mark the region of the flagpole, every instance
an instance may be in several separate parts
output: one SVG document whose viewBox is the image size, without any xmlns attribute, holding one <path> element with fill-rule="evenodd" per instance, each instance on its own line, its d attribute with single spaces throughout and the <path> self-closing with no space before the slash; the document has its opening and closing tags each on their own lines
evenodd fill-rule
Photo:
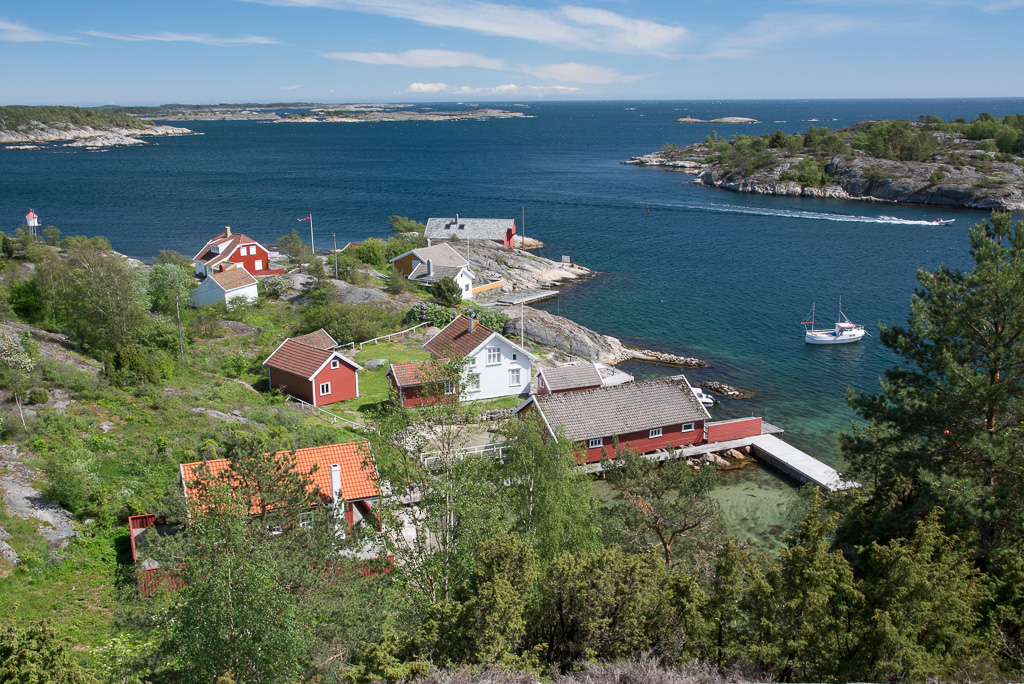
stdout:
<svg viewBox="0 0 1024 684">
<path fill-rule="evenodd" d="M 310 222 L 311 244 L 311 248 L 315 256 L 315 247 L 313 235 L 313 222 L 312 215 L 310 212 L 309 217 Z"/>
</svg>

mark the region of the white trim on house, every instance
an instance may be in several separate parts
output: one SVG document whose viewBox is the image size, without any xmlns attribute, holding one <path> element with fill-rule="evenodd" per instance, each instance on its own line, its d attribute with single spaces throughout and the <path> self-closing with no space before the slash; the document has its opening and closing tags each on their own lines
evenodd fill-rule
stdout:
<svg viewBox="0 0 1024 684">
<path fill-rule="evenodd" d="M 657 428 L 651 428 L 649 431 L 649 435 L 648 439 L 651 439 L 663 436 L 663 430 L 662 426 Z"/>
<path fill-rule="evenodd" d="M 599 437 L 597 438 L 593 438 L 588 440 L 588 449 L 600 448 L 604 446 L 604 437 Z"/>
<path fill-rule="evenodd" d="M 306 379 L 312 380 L 321 372 L 325 369 L 329 362 L 335 358 L 342 360 L 356 371 L 364 370 L 362 366 L 344 356 L 338 351 L 334 350 L 331 357 L 324 361 L 311 376 Z"/>
<path fill-rule="evenodd" d="M 319 385 L 319 396 L 324 397 L 322 396 L 327 396 L 331 394 L 331 382 L 320 382 Z M 324 389 L 326 386 L 326 391 Z"/>
</svg>

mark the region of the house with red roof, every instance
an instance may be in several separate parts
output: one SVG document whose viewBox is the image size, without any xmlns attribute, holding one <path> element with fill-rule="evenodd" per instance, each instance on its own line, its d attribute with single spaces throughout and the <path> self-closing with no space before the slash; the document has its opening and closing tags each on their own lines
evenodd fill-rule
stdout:
<svg viewBox="0 0 1024 684">
<path fill-rule="evenodd" d="M 199 286 L 190 292 L 190 299 L 192 306 L 197 307 L 209 306 L 218 303 L 224 303 L 229 309 L 233 304 L 254 302 L 258 297 L 257 280 L 245 269 L 238 267 L 233 267 L 227 270 L 212 273 L 201 282 Z"/>
<path fill-rule="evenodd" d="M 321 329 L 312 333 L 285 340 L 262 364 L 268 368 L 270 386 L 313 406 L 321 406 L 358 397 L 359 393 L 358 373 L 362 367 L 336 350 L 337 343 L 325 330 Z"/>
<path fill-rule="evenodd" d="M 308 491 L 318 491 L 321 503 L 330 506 L 337 516 L 344 516 L 349 527 L 368 517 L 376 527 L 380 525 L 372 515 L 372 506 L 381 496 L 379 477 L 368 441 L 357 441 L 294 450 L 295 471 L 308 477 Z M 227 479 L 234 486 L 240 486 L 239 475 L 233 474 L 229 459 L 217 459 L 180 465 L 180 481 L 187 503 L 202 495 L 197 480 L 201 475 Z M 308 524 L 305 511 L 296 511 L 296 518 L 300 525 Z M 253 506 L 249 509 L 252 516 L 259 511 Z M 279 452 L 275 456 L 280 458 L 289 452 Z"/>
<path fill-rule="evenodd" d="M 240 233 L 233 233 L 230 227 L 225 227 L 224 231 L 206 243 L 193 259 L 196 275 L 206 276 L 235 267 L 243 268 L 253 276 L 265 276 L 283 273 L 285 269 L 269 269 L 269 251 L 255 240 Z"/>
<path fill-rule="evenodd" d="M 466 389 L 460 400 L 473 400 L 529 394 L 531 379 L 531 363 L 536 357 L 531 353 L 501 335 L 478 323 L 474 316 L 461 315 L 422 346 L 438 359 L 466 359 Z"/>
<path fill-rule="evenodd" d="M 576 444 L 583 462 L 592 463 L 600 460 L 605 456 L 615 458 L 617 447 L 628 445 L 641 454 L 706 442 L 705 427 L 711 416 L 695 395 L 683 375 L 579 390 L 533 395 L 515 411 L 520 418 L 533 411 L 540 416 L 546 431 L 555 439 L 568 439 Z M 721 436 L 715 436 L 714 442 L 735 437 L 723 432 Z M 760 434 L 760 419 L 757 419 L 757 434 Z"/>
<path fill-rule="evenodd" d="M 399 364 L 392 364 L 386 374 L 395 396 L 402 407 L 407 408 L 458 400 L 459 389 L 455 383 L 435 377 L 440 369 L 437 365 L 426 362 L 410 362 Z"/>
</svg>

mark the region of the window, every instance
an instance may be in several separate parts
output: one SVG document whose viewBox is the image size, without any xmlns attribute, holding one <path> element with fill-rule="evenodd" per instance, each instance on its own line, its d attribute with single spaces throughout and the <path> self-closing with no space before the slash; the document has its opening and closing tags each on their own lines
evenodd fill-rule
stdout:
<svg viewBox="0 0 1024 684">
<path fill-rule="evenodd" d="M 331 391 L 331 385 L 328 381 L 327 383 L 321 383 L 319 387 L 319 392 L 320 396 L 330 395 Z"/>
<path fill-rule="evenodd" d="M 603 446 L 603 438 L 593 438 L 595 439 L 590 439 L 587 447 L 591 449 L 595 448 L 599 448 Z"/>
<path fill-rule="evenodd" d="M 256 260 L 254 263 L 254 270 L 259 271 L 259 270 L 263 270 L 263 261 L 261 260 Z"/>
<path fill-rule="evenodd" d="M 511 358 L 513 359 L 511 360 L 517 360 L 517 354 L 515 353 L 513 353 Z"/>
<path fill-rule="evenodd" d="M 314 512 L 305 512 L 299 514 L 299 523 L 300 527 L 311 527 L 313 523 L 314 516 Z"/>
<path fill-rule="evenodd" d="M 501 349 L 497 347 L 491 347 L 487 349 L 487 359 L 486 363 L 489 365 L 493 365 L 501 363 Z"/>
<path fill-rule="evenodd" d="M 650 429 L 649 434 L 649 438 L 651 439 L 663 436 L 663 428 L 658 428 Z"/>
<path fill-rule="evenodd" d="M 273 535 L 278 535 L 282 534 L 283 530 L 281 525 L 274 525 L 267 527 L 268 534 Z"/>
<path fill-rule="evenodd" d="M 332 370 L 338 368 L 341 362 L 337 359 L 333 359 L 331 362 L 330 367 Z"/>
<path fill-rule="evenodd" d="M 446 380 L 443 384 L 443 390 L 445 395 L 452 395 L 456 394 L 456 388 L 455 383 Z"/>
<path fill-rule="evenodd" d="M 509 374 L 509 386 L 517 386 L 521 385 L 520 369 L 516 368 L 517 369 L 510 369 Z"/>
<path fill-rule="evenodd" d="M 463 287 L 464 291 L 467 292 L 470 290 L 470 285 L 468 284 L 464 284 Z"/>
<path fill-rule="evenodd" d="M 240 256 L 246 256 L 248 253 L 248 247 L 244 246 L 240 248 Z"/>
<path fill-rule="evenodd" d="M 473 391 L 478 391 L 480 388 L 480 378 L 479 374 L 475 373 L 469 373 L 467 377 L 467 385 L 468 390 Z"/>
<path fill-rule="evenodd" d="M 686 432 L 693 431 L 694 429 L 694 423 L 690 422 L 692 423 L 686 423 L 681 426 L 681 430 L 682 432 Z"/>
</svg>

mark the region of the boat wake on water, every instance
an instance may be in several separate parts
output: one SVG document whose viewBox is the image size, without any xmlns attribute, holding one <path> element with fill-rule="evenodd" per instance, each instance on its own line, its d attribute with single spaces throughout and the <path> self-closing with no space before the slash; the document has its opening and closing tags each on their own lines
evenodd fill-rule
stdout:
<svg viewBox="0 0 1024 684">
<path fill-rule="evenodd" d="M 946 225 L 948 222 L 937 223 L 936 220 L 925 220 L 903 219 L 891 216 L 872 216 L 852 215 L 784 209 L 759 208 L 724 205 L 711 203 L 702 205 L 665 203 L 657 206 L 713 213 L 730 213 L 791 218 L 844 222 L 926 226 Z"/>
</svg>

